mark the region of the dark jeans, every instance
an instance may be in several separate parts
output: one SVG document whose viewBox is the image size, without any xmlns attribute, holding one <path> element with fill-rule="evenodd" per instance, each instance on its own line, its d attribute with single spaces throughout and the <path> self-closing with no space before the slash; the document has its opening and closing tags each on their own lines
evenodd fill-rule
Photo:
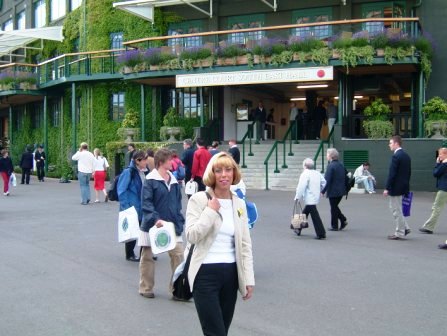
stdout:
<svg viewBox="0 0 447 336">
<path fill-rule="evenodd" d="M 125 243 L 125 247 L 126 259 L 131 258 L 129 257 L 135 256 L 134 249 L 136 245 L 136 240 L 134 240 Z"/>
<path fill-rule="evenodd" d="M 326 233 L 321 219 L 318 211 L 316 205 L 306 205 L 304 209 L 303 208 L 303 212 L 307 218 L 310 213 L 312 220 L 317 237 L 326 237 Z"/>
<path fill-rule="evenodd" d="M 238 280 L 236 263 L 218 263 L 214 264 L 202 264 L 194 281 L 193 294 L 194 301 L 201 325 L 204 336 L 226 336 L 233 318 L 237 298 L 238 284 Z"/>
<path fill-rule="evenodd" d="M 21 184 L 24 184 L 26 179 L 26 184 L 29 184 L 30 180 L 30 178 L 31 168 L 22 168 Z"/>
<path fill-rule="evenodd" d="M 314 120 L 315 130 L 314 129 L 315 137 L 316 138 L 320 138 L 321 129 L 323 124 L 323 120 L 319 119 L 315 119 L 317 120 Z"/>
<path fill-rule="evenodd" d="M 203 182 L 202 177 L 200 177 L 196 176 L 194 179 L 195 183 L 196 181 L 198 185 L 198 191 L 205 191 L 206 189 L 206 187 Z"/>
<path fill-rule="evenodd" d="M 39 181 L 43 181 L 45 176 L 44 167 L 44 165 L 37 165 L 37 173 L 38 179 Z"/>
<path fill-rule="evenodd" d="M 331 227 L 334 229 L 338 229 L 338 219 L 342 223 L 346 221 L 347 219 L 343 214 L 338 206 L 343 196 L 339 196 L 341 197 L 337 197 L 329 198 L 329 201 L 331 209 Z"/>
</svg>

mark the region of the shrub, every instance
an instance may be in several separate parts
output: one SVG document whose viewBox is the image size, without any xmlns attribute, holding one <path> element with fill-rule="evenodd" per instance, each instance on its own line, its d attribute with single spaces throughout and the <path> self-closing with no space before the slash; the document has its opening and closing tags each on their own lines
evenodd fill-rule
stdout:
<svg viewBox="0 0 447 336">
<path fill-rule="evenodd" d="M 125 128 L 137 128 L 139 123 L 139 117 L 138 113 L 133 109 L 131 108 L 126 111 L 124 118 L 122 122 L 122 127 Z"/>
<path fill-rule="evenodd" d="M 376 100 L 372 102 L 369 106 L 366 107 L 364 111 L 364 115 L 369 119 L 367 120 L 387 120 L 389 115 L 391 111 L 390 107 L 384 103 L 383 103 L 382 99 L 378 98 Z"/>
</svg>

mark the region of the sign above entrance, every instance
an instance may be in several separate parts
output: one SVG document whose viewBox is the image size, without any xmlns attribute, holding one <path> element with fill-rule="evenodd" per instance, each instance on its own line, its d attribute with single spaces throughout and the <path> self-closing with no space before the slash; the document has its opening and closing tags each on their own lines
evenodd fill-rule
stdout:
<svg viewBox="0 0 447 336">
<path fill-rule="evenodd" d="M 259 84 L 272 83 L 301 82 L 333 80 L 333 66 L 327 67 L 314 67 L 287 69 L 263 70 L 238 71 L 232 72 L 221 72 L 209 73 L 176 75 L 176 88 L 216 86 L 237 85 Z"/>
</svg>

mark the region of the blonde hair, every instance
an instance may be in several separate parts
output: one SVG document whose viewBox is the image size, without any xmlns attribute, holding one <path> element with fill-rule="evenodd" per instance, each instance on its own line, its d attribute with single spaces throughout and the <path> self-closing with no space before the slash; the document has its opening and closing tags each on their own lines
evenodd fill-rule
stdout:
<svg viewBox="0 0 447 336">
<path fill-rule="evenodd" d="M 219 152 L 212 157 L 207 166 L 204 173 L 203 178 L 203 183 L 207 186 L 214 189 L 216 184 L 216 180 L 214 170 L 217 167 L 229 167 L 233 168 L 233 178 L 232 185 L 235 185 L 239 183 L 241 179 L 241 172 L 239 167 L 236 163 L 233 158 L 229 153 L 223 152 Z"/>
<path fill-rule="evenodd" d="M 94 155 L 97 156 L 102 156 L 102 154 L 99 148 L 95 148 L 94 151 Z"/>
</svg>

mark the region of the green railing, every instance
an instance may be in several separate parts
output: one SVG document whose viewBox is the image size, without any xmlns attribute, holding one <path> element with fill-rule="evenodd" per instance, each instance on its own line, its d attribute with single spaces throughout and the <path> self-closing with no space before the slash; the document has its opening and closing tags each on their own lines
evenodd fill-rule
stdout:
<svg viewBox="0 0 447 336">
<path fill-rule="evenodd" d="M 292 149 L 292 143 L 298 144 L 300 141 L 292 139 L 292 131 L 296 129 L 296 137 L 298 140 L 298 122 L 295 120 L 289 127 L 286 132 L 282 140 L 278 141 L 275 141 L 264 162 L 265 168 L 265 172 L 266 190 L 269 190 L 269 184 L 268 175 L 269 169 L 268 167 L 271 156 L 275 153 L 275 168 L 274 173 L 279 173 L 280 171 L 278 165 L 279 145 L 283 144 L 283 160 L 282 169 L 288 168 L 286 160 L 286 147 L 289 142 L 289 151 L 287 156 L 294 156 Z"/>
<path fill-rule="evenodd" d="M 238 143 L 243 145 L 242 146 L 242 163 L 241 168 L 247 168 L 245 161 L 246 154 L 245 156 L 246 151 L 245 147 L 246 141 L 248 138 L 249 146 L 249 151 L 248 156 L 254 156 L 253 152 L 252 151 L 252 146 L 254 130 L 254 126 L 256 123 L 256 121 L 253 121 L 252 123 L 248 125 L 247 131 L 243 137 Z"/>
<path fill-rule="evenodd" d="M 119 70 L 118 59 L 120 56 L 124 57 L 124 49 L 119 49 L 115 50 L 108 50 L 65 54 L 46 61 L 39 64 L 38 71 L 38 80 L 41 85 L 53 81 L 63 78 L 67 79 L 73 76 L 82 76 L 107 75 L 118 74 Z"/>
<path fill-rule="evenodd" d="M 332 144 L 334 143 L 333 138 L 334 126 L 329 133 L 329 134 L 326 140 L 322 140 L 314 157 L 315 167 L 317 170 L 318 160 L 321 155 L 321 168 L 320 172 L 324 174 L 325 168 L 324 162 L 325 158 L 325 148 L 324 150 L 325 145 L 327 145 L 326 149 L 331 147 L 331 142 Z"/>
</svg>

